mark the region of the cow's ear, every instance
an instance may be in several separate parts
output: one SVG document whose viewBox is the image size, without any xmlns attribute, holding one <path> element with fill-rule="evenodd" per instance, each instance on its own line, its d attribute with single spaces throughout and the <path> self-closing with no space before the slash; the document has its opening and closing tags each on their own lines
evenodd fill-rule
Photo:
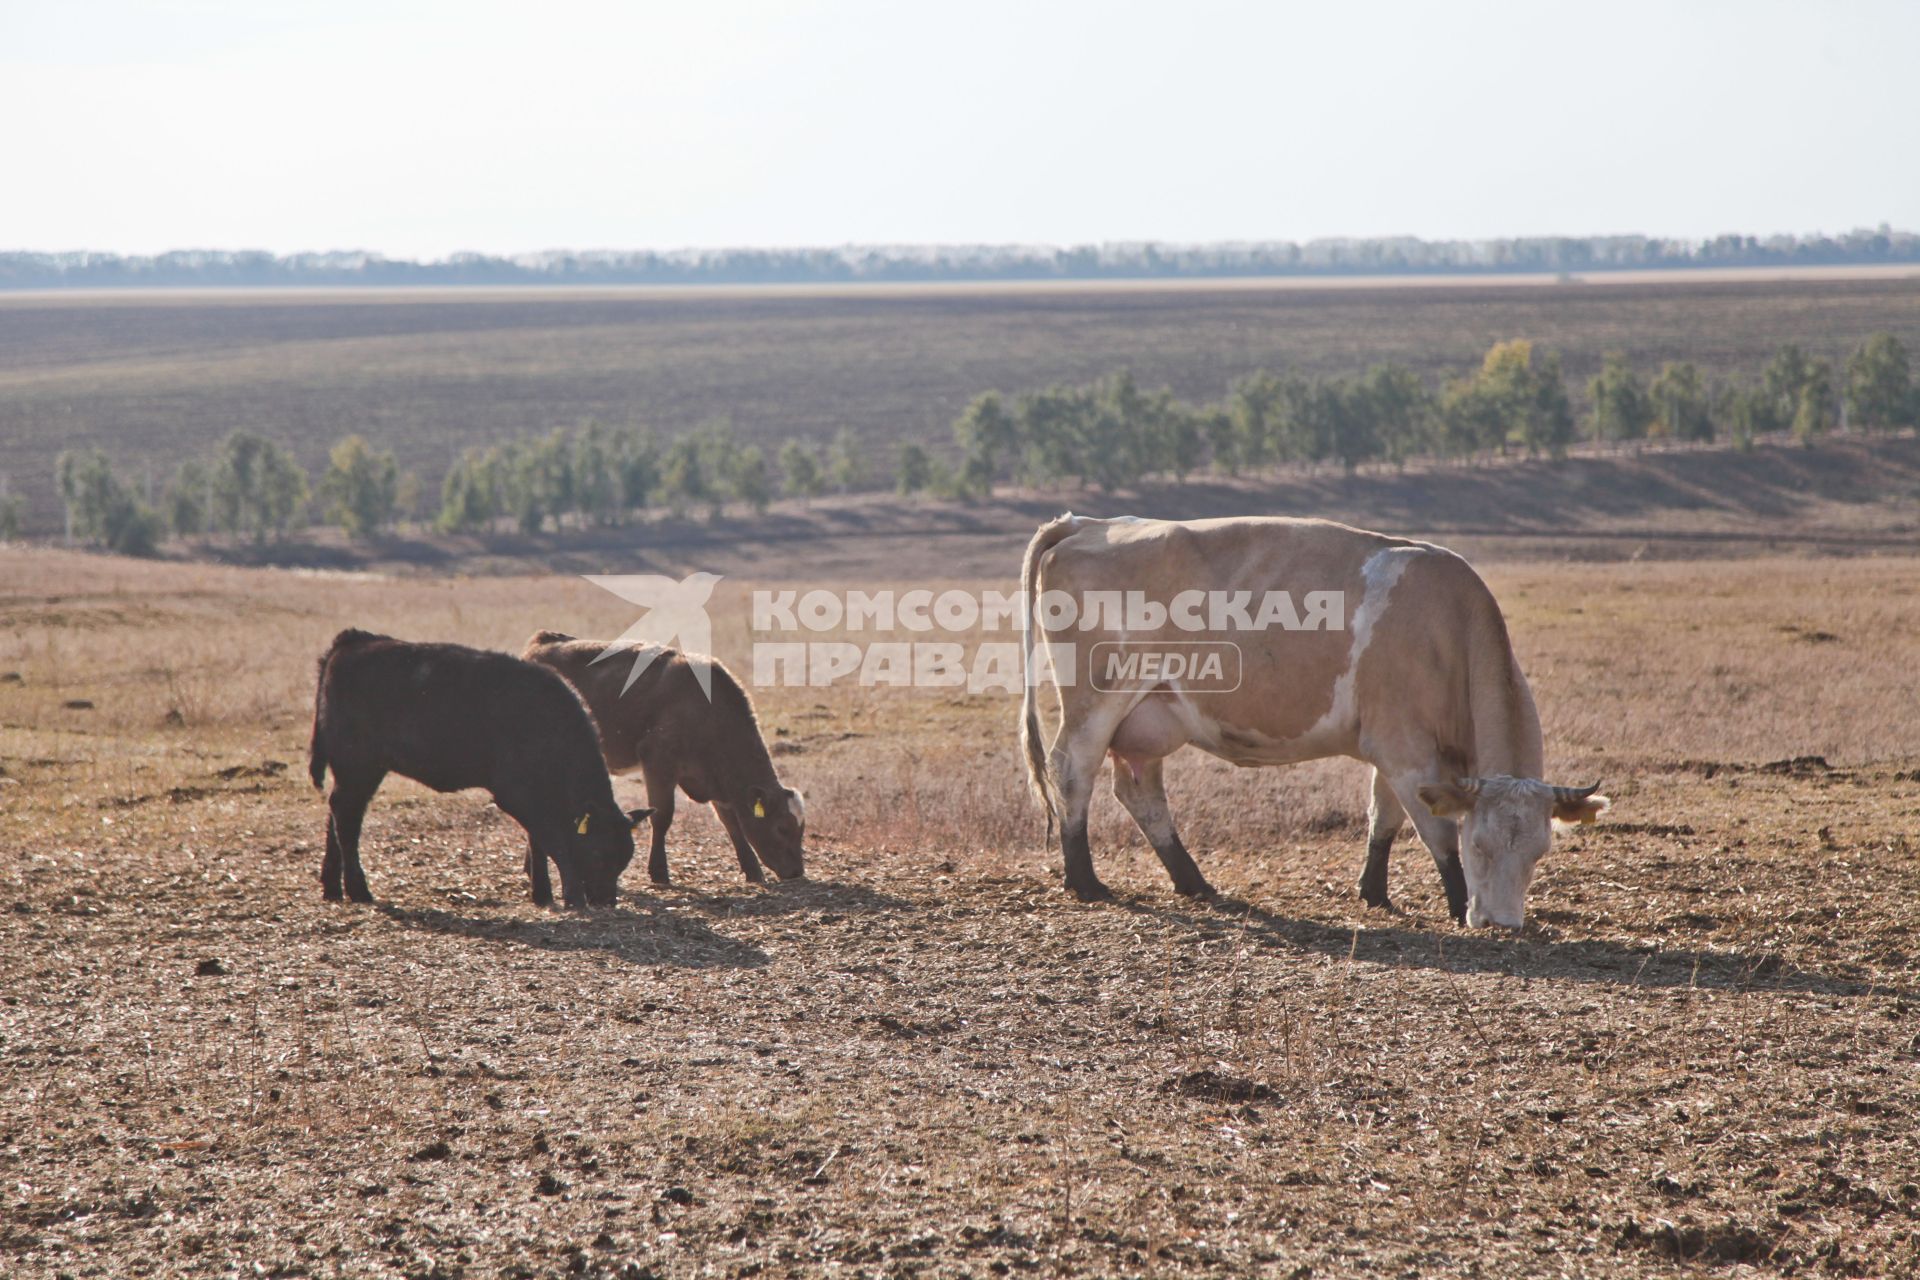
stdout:
<svg viewBox="0 0 1920 1280">
<path fill-rule="evenodd" d="M 1418 788 L 1418 797 L 1436 817 L 1445 818 L 1455 817 L 1471 811 L 1477 799 L 1479 787 L 1476 781 L 1471 779 L 1464 779 L 1449 783 L 1424 785 Z"/>
<path fill-rule="evenodd" d="M 639 808 L 628 811 L 625 816 L 630 828 L 637 829 L 643 821 L 649 818 L 654 811 L 652 808 Z"/>
<path fill-rule="evenodd" d="M 1552 817 L 1555 821 L 1565 824 L 1588 824 L 1593 822 L 1611 806 L 1610 798 L 1598 794 L 1599 784 L 1586 788 L 1555 787 Z"/>
</svg>

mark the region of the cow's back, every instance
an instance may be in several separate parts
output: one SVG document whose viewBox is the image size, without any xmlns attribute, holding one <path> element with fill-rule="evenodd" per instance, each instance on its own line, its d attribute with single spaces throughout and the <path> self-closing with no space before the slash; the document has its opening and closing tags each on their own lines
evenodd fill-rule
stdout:
<svg viewBox="0 0 1920 1280">
<path fill-rule="evenodd" d="M 551 632 L 536 633 L 523 652 L 523 658 L 555 672 L 577 691 L 593 717 L 606 766 L 617 773 L 639 767 L 648 749 L 667 750 L 684 741 L 705 710 L 705 700 L 684 656 L 674 649 L 648 645 L 614 646 L 604 641 L 578 639 Z M 645 663 L 635 676 L 635 663 Z"/>
<path fill-rule="evenodd" d="M 749 697 L 719 660 L 658 646 L 617 644 L 542 631 L 529 640 L 522 657 L 554 670 L 576 689 L 594 717 L 607 767 L 615 773 L 651 767 L 698 779 L 696 788 L 706 789 L 735 774 L 761 779 L 773 774 Z M 708 683 L 702 688 L 702 667 Z M 634 675 L 635 663 L 645 665 Z"/>
<path fill-rule="evenodd" d="M 594 745 L 586 714 L 572 690 L 552 673 L 508 655 L 447 644 L 420 644 L 358 632 L 350 644 L 337 643 L 325 662 L 319 711 L 336 770 L 349 761 L 364 769 L 397 772 L 441 791 L 494 786 L 507 774 L 560 772 L 581 766 L 583 749 Z"/>
<path fill-rule="evenodd" d="M 1079 529 L 1047 551 L 1040 561 L 1040 587 L 1079 594 L 1095 591 L 1138 591 L 1165 604 L 1180 591 L 1283 589 L 1298 595 L 1306 590 L 1355 590 L 1367 560 L 1382 549 L 1397 547 L 1433 549 L 1421 544 L 1318 519 L 1258 518 L 1169 521 L 1131 519 L 1081 520 Z"/>
</svg>

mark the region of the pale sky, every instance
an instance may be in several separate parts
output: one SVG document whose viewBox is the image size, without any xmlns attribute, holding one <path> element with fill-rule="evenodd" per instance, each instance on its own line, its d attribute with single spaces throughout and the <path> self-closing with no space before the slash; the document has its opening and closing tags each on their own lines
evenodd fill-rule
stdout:
<svg viewBox="0 0 1920 1280">
<path fill-rule="evenodd" d="M 0 0 L 0 250 L 365 249 L 404 257 L 549 249 L 877 243 L 1088 243 L 1121 240 L 1199 241 L 1411 234 L 1430 238 L 1633 232 L 1682 236 L 1920 225 L 1920 2 L 1881 2 L 1401 3 L 734 3 L 436 3 L 257 0 Z"/>
</svg>

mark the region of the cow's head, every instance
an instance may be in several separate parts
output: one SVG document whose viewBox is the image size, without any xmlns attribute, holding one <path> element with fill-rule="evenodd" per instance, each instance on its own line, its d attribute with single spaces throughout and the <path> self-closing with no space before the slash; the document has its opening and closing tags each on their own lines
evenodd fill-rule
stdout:
<svg viewBox="0 0 1920 1280">
<path fill-rule="evenodd" d="M 751 846 L 762 861 L 782 880 L 804 879 L 804 858 L 805 804 L 800 792 L 777 785 L 753 786 L 734 810 L 734 814 Z"/>
<path fill-rule="evenodd" d="M 595 804 L 574 817 L 569 844 L 576 865 L 582 875 L 587 903 L 594 905 L 611 905 L 617 900 L 617 881 L 634 856 L 633 830 L 653 812 L 647 808 L 623 812 L 616 806 Z"/>
<path fill-rule="evenodd" d="M 1460 779 L 1452 783 L 1419 787 L 1419 798 L 1438 817 L 1459 821 L 1461 862 L 1468 894 L 1465 923 L 1473 927 L 1491 925 L 1517 929 L 1524 923 L 1526 894 L 1537 864 L 1550 848 L 1554 824 L 1590 823 L 1611 804 L 1607 797 L 1598 794 L 1598 784 L 1588 788 L 1559 787 L 1535 779 L 1496 776 Z"/>
</svg>

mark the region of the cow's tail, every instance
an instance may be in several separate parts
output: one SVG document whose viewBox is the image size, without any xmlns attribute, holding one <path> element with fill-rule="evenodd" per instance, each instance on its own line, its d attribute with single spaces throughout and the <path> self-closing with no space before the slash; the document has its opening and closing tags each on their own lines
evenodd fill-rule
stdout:
<svg viewBox="0 0 1920 1280">
<path fill-rule="evenodd" d="M 370 633 L 352 627 L 339 632 L 317 662 L 316 686 L 313 723 L 309 746 L 309 775 L 315 789 L 323 788 L 330 762 L 326 753 L 323 729 L 326 717 L 326 702 L 327 678 L 330 662 L 343 647 L 376 638 Z"/>
<path fill-rule="evenodd" d="M 1022 639 L 1022 666 L 1023 686 L 1020 734 L 1031 789 L 1046 810 L 1048 839 L 1051 840 L 1058 809 L 1057 796 L 1039 726 L 1035 679 L 1032 670 L 1035 623 L 1038 614 L 1036 597 L 1039 560 L 1044 553 L 1080 529 L 1082 521 L 1069 512 L 1042 526 L 1030 541 L 1024 558 L 1021 584 L 1025 623 Z"/>
<path fill-rule="evenodd" d="M 315 789 L 323 788 L 329 764 L 325 749 L 322 730 L 324 707 L 327 664 L 331 654 L 331 650 L 318 660 L 313 722 L 309 746 L 309 775 Z"/>
</svg>

